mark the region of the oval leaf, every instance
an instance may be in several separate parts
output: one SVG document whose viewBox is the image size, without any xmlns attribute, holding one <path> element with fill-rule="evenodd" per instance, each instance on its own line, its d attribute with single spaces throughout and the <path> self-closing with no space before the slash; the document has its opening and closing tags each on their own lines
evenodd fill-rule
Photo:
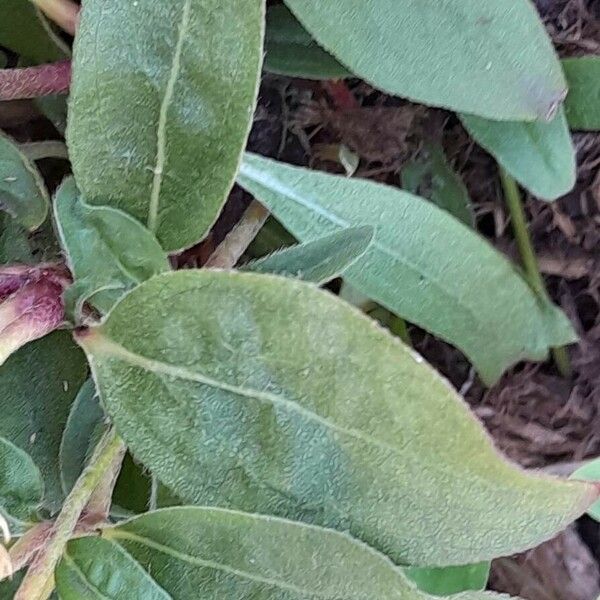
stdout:
<svg viewBox="0 0 600 600">
<path fill-rule="evenodd" d="M 405 578 L 402 571 L 381 554 L 342 533 L 276 518 L 214 508 L 183 507 L 158 511 L 138 517 L 116 527 L 103 530 L 104 539 L 83 538 L 69 542 L 66 558 L 59 565 L 56 576 L 59 591 L 63 600 L 92 600 L 108 598 L 122 600 L 166 598 L 214 600 L 231 599 L 286 600 L 330 599 L 359 600 L 424 600 L 430 597 L 416 590 Z M 128 590 L 125 582 L 133 582 L 135 576 L 149 596 L 138 595 L 135 590 Z M 80 584 L 81 595 L 75 597 L 68 581 L 87 582 L 87 590 Z M 468 596 L 469 600 L 493 599 L 495 594 L 478 593 Z M 140 570 L 147 579 L 142 582 Z"/>
<path fill-rule="evenodd" d="M 569 93 L 565 102 L 566 113 L 569 124 L 572 129 L 588 131 L 600 130 L 600 56 L 587 56 L 578 58 L 570 58 L 562 61 L 563 68 L 569 85 Z"/>
<path fill-rule="evenodd" d="M 471 416 L 465 404 L 422 359 L 349 305 L 309 284 L 273 276 L 237 272 L 193 271 L 160 275 L 139 286 L 116 305 L 102 325 L 79 333 L 79 341 L 86 351 L 102 401 L 134 455 L 182 499 L 204 505 L 218 505 L 271 514 L 351 532 L 356 537 L 389 555 L 395 562 L 430 566 L 476 562 L 520 550 L 550 537 L 578 515 L 598 496 L 594 486 L 529 476 L 499 458 L 479 423 Z"/>
<path fill-rule="evenodd" d="M 268 273 L 295 278 L 319 284 L 323 284 L 337 277 L 366 251 L 373 237 L 373 228 L 367 226 L 346 229 L 305 244 L 300 244 L 274 253 L 244 266 L 242 270 L 263 273 Z"/>
<path fill-rule="evenodd" d="M 84 355 L 71 340 L 70 333 L 59 331 L 29 344 L 10 357 L 0 368 L 0 436 L 4 437 L 28 453 L 40 469 L 45 483 L 44 505 L 52 511 L 58 508 L 63 497 L 58 462 L 60 441 L 72 402 L 87 376 L 87 367 Z"/>
<path fill-rule="evenodd" d="M 563 107 L 550 123 L 540 122 L 535 123 L 491 121 L 474 116 L 461 115 L 462 122 L 475 141 L 485 149 L 524 187 L 534 195 L 542 199 L 552 201 L 565 194 L 573 188 L 576 178 L 575 153 Z"/>
<path fill-rule="evenodd" d="M 247 153 L 238 178 L 240 184 L 264 203 L 291 232 L 303 242 L 349 226 L 370 225 L 375 229 L 374 239 L 365 254 L 343 274 L 353 286 L 390 310 L 457 346 L 472 360 L 484 382 L 490 384 L 497 380 L 504 370 L 521 359 L 544 359 L 549 349 L 577 339 L 565 315 L 556 308 L 538 300 L 531 289 L 510 262 L 473 231 L 430 203 L 400 190 L 368 181 L 335 176 L 290 166 Z"/>
<path fill-rule="evenodd" d="M 108 204 L 127 212 L 148 226 L 168 252 L 192 245 L 205 236 L 217 217 L 231 187 L 250 128 L 260 72 L 264 23 L 264 0 L 235 0 L 224 3 L 219 0 L 141 0 L 135 4 L 128 0 L 114 0 L 107 9 L 105 0 L 87 0 L 84 5 L 75 45 L 69 121 L 67 134 L 76 180 L 86 200 L 93 204 Z"/>
<path fill-rule="evenodd" d="M 269 8 L 267 13 L 265 47 L 266 53 L 264 65 L 265 70 L 273 73 L 310 79 L 337 79 L 351 76 L 350 72 L 344 67 L 330 54 L 318 45 L 285 5 L 277 5 Z"/>
<path fill-rule="evenodd" d="M 427 104 L 502 120 L 529 120 L 550 118 L 566 94 L 566 86 L 558 58 L 532 3 L 527 0 L 514 0 L 508 3 L 489 0 L 342 0 L 324 3 L 320 0 L 285 0 L 287 4 L 314 38 L 354 73 L 387 92 Z"/>
<path fill-rule="evenodd" d="M 36 230 L 44 221 L 48 211 L 49 197 L 44 183 L 35 165 L 23 154 L 9 137 L 0 133 L 0 209 L 8 213 L 28 230 Z"/>
<path fill-rule="evenodd" d="M 44 489 L 41 475 L 38 468 L 28 454 L 4 438 L 0 438 L 0 511 L 12 518 L 22 521 L 26 521 L 31 518 L 41 503 Z"/>
<path fill-rule="evenodd" d="M 75 279 L 74 285 L 68 292 L 68 307 L 70 311 L 80 312 L 83 303 L 87 301 L 105 314 L 125 292 L 154 275 L 171 269 L 167 256 L 151 233 L 136 220 L 124 212 L 108 207 L 96 207 L 86 204 L 80 196 L 74 181 L 71 177 L 61 187 L 56 195 L 54 206 L 55 219 L 62 245 L 66 252 L 67 261 Z"/>
</svg>

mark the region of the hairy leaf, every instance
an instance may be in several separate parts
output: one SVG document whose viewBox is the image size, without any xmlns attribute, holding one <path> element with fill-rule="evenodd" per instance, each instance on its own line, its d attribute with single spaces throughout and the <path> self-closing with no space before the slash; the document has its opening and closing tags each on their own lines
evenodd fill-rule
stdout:
<svg viewBox="0 0 600 600">
<path fill-rule="evenodd" d="M 346 531 L 389 555 L 395 562 L 430 566 L 476 562 L 523 549 L 548 538 L 582 512 L 598 495 L 590 485 L 529 476 L 499 458 L 482 428 L 455 392 L 418 356 L 349 305 L 308 283 L 260 274 L 206 270 L 171 273 L 155 277 L 124 296 L 101 325 L 79 333 L 78 340 L 87 353 L 102 401 L 134 455 L 185 501 L 277 515 Z"/>
<path fill-rule="evenodd" d="M 267 13 L 265 47 L 266 53 L 264 66 L 267 71 L 279 74 L 310 79 L 337 79 L 351 76 L 350 72 L 344 67 L 330 54 L 319 46 L 289 10 L 285 5 L 277 5 L 269 8 Z"/>
<path fill-rule="evenodd" d="M 0 209 L 8 213 L 24 227 L 29 230 L 34 230 L 42 224 L 47 215 L 49 199 L 45 185 L 35 165 L 22 154 L 14 142 L 7 136 L 0 133 Z"/>
<path fill-rule="evenodd" d="M 303 242 L 350 226 L 371 225 L 375 230 L 374 239 L 365 254 L 343 274 L 353 286 L 388 309 L 459 347 L 472 360 L 484 381 L 490 385 L 511 365 L 524 358 L 544 359 L 550 347 L 573 341 L 577 338 L 565 315 L 558 309 L 539 300 L 512 264 L 473 231 L 431 204 L 400 190 L 364 180 L 350 179 L 293 167 L 247 153 L 238 178 L 240 184 L 264 203 L 289 230 Z"/>
<path fill-rule="evenodd" d="M 431 597 L 417 591 L 387 558 L 343 533 L 276 518 L 214 508 L 185 507 L 156 511 L 102 532 L 105 539 L 82 538 L 69 543 L 66 560 L 62 561 L 57 570 L 58 589 L 64 600 L 82 600 L 109 599 L 130 600 L 147 597 L 127 591 L 126 582 L 145 575 L 144 587 L 149 599 L 162 598 L 217 600 L 225 599 L 284 600 L 342 599 L 347 600 L 424 600 Z M 87 590 L 81 585 L 81 596 L 63 594 L 64 583 L 77 579 L 88 584 Z M 493 599 L 496 595 L 482 593 L 469 596 L 470 600 Z M 103 594 L 94 596 L 91 587 Z M 116 595 L 117 590 L 123 590 L 123 595 Z"/>
<path fill-rule="evenodd" d="M 579 480 L 596 482 L 600 482 L 600 459 L 595 459 L 585 464 L 574 472 L 571 477 L 572 479 Z M 590 516 L 599 521 L 600 521 L 600 500 L 591 506 L 587 511 Z"/>
<path fill-rule="evenodd" d="M 11 49 L 27 61 L 35 63 L 51 62 L 65 58 L 68 53 L 66 46 L 52 30 L 48 22 L 32 2 L 21 0 L 2 0 L 2 12 L 0 20 L 0 45 Z"/>
<path fill-rule="evenodd" d="M 29 243 L 27 231 L 6 213 L 0 213 L 0 264 L 15 263 L 28 264 L 34 261 Z"/>
<path fill-rule="evenodd" d="M 428 104 L 502 120 L 528 120 L 549 118 L 566 94 L 566 84 L 556 54 L 532 3 L 527 0 L 514 0 L 508 3 L 492 0 L 352 0 L 324 3 L 320 0 L 286 0 L 287 5 L 316 40 L 354 73 L 387 92 Z"/>
<path fill-rule="evenodd" d="M 490 562 L 483 562 L 470 565 L 437 568 L 417 567 L 408 567 L 404 569 L 404 574 L 417 584 L 418 588 L 424 592 L 438 596 L 446 596 L 468 590 L 484 590 L 488 580 L 490 568 Z"/>
<path fill-rule="evenodd" d="M 41 475 L 38 468 L 28 454 L 4 438 L 0 438 L 0 511 L 12 518 L 22 521 L 26 521 L 31 518 L 41 503 L 44 489 Z"/>
<path fill-rule="evenodd" d="M 107 312 L 126 291 L 156 274 L 170 269 L 168 258 L 154 237 L 143 225 L 127 214 L 114 208 L 89 206 L 81 197 L 73 179 L 68 179 L 57 192 L 54 205 L 55 218 L 62 244 L 66 252 L 67 260 L 75 279 L 74 285 L 68 292 L 69 310 L 79 312 L 83 303 L 87 301 L 103 313 Z"/>
<path fill-rule="evenodd" d="M 51 510 L 58 508 L 63 496 L 61 487 L 58 460 L 61 437 L 72 402 L 86 377 L 87 369 L 84 355 L 72 342 L 70 333 L 59 331 L 27 345 L 12 356 L 0 368 L 0 436 L 4 437 L 28 453 L 41 471 L 45 485 L 44 505 Z"/>
<path fill-rule="evenodd" d="M 566 115 L 571 129 L 589 131 L 600 130 L 600 56 L 586 56 L 584 57 L 564 59 L 562 63 L 569 87 L 569 93 L 565 102 Z"/>
<path fill-rule="evenodd" d="M 473 116 L 461 115 L 461 120 L 472 137 L 484 148 L 522 185 L 539 198 L 551 201 L 565 194 L 574 187 L 576 176 L 575 153 L 564 111 L 561 107 L 554 119 L 549 123 L 541 122 L 533 123 L 492 121 Z"/>
<path fill-rule="evenodd" d="M 125 211 L 147 225 L 168 252 L 192 245 L 205 236 L 217 217 L 230 190 L 250 128 L 261 67 L 265 0 L 160 0 L 132 2 L 128 0 L 87 0 L 84 5 L 74 51 L 73 79 L 67 136 L 76 180 L 86 200 L 93 204 L 107 204 Z"/>
<path fill-rule="evenodd" d="M 270 273 L 322 284 L 338 276 L 364 253 L 368 247 L 373 237 L 373 228 L 367 226 L 346 229 L 323 237 L 311 242 L 294 246 L 274 253 L 244 266 L 242 270 L 263 273 Z"/>
</svg>

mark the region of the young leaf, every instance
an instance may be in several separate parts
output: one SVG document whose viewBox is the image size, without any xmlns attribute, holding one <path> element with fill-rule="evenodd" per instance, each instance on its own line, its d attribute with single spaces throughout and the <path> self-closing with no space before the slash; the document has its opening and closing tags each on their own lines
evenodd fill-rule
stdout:
<svg viewBox="0 0 600 600">
<path fill-rule="evenodd" d="M 48 22 L 32 2 L 20 0 L 2 0 L 2 17 L 0 21 L 0 45 L 9 48 L 18 54 L 26 61 L 36 63 L 51 62 L 63 59 L 69 54 L 66 46 L 52 30 Z"/>
<path fill-rule="evenodd" d="M 521 122 L 503 122 L 487 120 L 475 116 L 463 115 L 459 116 L 467 130 L 477 143 L 493 155 L 500 164 L 522 185 L 536 196 L 544 200 L 552 201 L 565 194 L 574 187 L 576 176 L 575 153 L 563 107 L 550 123 L 542 122 L 527 123 Z"/>
<path fill-rule="evenodd" d="M 7 136 L 0 133 L 0 209 L 7 212 L 28 230 L 35 230 L 42 224 L 47 215 L 49 199 L 45 185 L 35 165 L 22 154 L 14 142 Z"/>
<path fill-rule="evenodd" d="M 404 574 L 415 583 L 421 591 L 438 596 L 446 596 L 469 590 L 484 590 L 488 582 L 490 567 L 490 562 L 483 562 L 470 565 L 436 568 L 410 567 L 404 568 Z"/>
<path fill-rule="evenodd" d="M 66 251 L 68 264 L 75 278 L 74 286 L 68 292 L 69 310 L 79 312 L 83 303 L 87 301 L 103 313 L 108 312 L 115 302 L 128 290 L 147 279 L 170 268 L 167 256 L 154 237 L 143 225 L 127 214 L 114 208 L 90 206 L 81 198 L 74 181 L 71 177 L 61 187 L 56 195 L 54 206 L 55 219 L 62 245 Z"/>
<path fill-rule="evenodd" d="M 93 380 L 89 379 L 82 386 L 73 403 L 63 433 L 59 453 L 59 459 L 62 488 L 65 495 L 69 493 L 85 466 L 89 457 L 90 449 L 94 448 L 104 431 L 104 413 L 100 405 Z"/>
<path fill-rule="evenodd" d="M 509 3 L 492 0 L 342 0 L 324 3 L 320 0 L 286 0 L 287 5 L 316 40 L 355 74 L 387 92 L 427 104 L 502 120 L 529 120 L 549 118 L 566 94 L 566 84 L 556 54 L 533 5 L 528 0 L 514 0 Z"/>
<path fill-rule="evenodd" d="M 41 503 L 44 490 L 42 478 L 38 468 L 28 454 L 4 438 L 0 438 L 0 512 L 12 518 L 22 521 L 29 520 Z"/>
<path fill-rule="evenodd" d="M 284 4 L 268 8 L 266 23 L 265 47 L 266 53 L 264 65 L 265 70 L 273 73 L 310 79 L 338 79 L 351 76 L 350 72 L 344 67 L 330 54 L 319 46 Z"/>
<path fill-rule="evenodd" d="M 87 368 L 84 354 L 73 344 L 69 332 L 59 331 L 29 344 L 10 357 L 0 369 L 0 388 L 3 392 L 0 397 L 0 436 L 4 437 L 28 453 L 40 469 L 45 483 L 44 505 L 51 510 L 58 508 L 62 499 L 58 461 L 60 441 L 72 401 L 86 378 Z"/>
<path fill-rule="evenodd" d="M 342 533 L 281 519 L 209 507 L 204 508 L 185 507 L 156 511 L 103 531 L 103 539 L 83 538 L 69 542 L 65 559 L 59 564 L 56 574 L 58 590 L 64 600 L 168 598 L 214 600 L 229 599 L 292 600 L 325 599 L 364 600 L 427 600 L 432 598 L 415 589 L 405 578 L 402 571 L 381 554 Z M 148 595 L 139 595 L 125 586 L 136 577 Z M 491 599 L 497 596 L 481 593 L 468 596 L 469 600 Z M 69 582 L 79 583 L 80 595 L 74 596 Z"/>
<path fill-rule="evenodd" d="M 345 278 L 355 287 L 388 309 L 459 347 L 474 363 L 484 382 L 491 384 L 511 365 L 523 358 L 544 359 L 549 348 L 573 341 L 576 337 L 570 323 L 561 311 L 540 301 L 514 267 L 477 234 L 430 203 L 403 191 L 364 180 L 350 179 L 293 167 L 247 153 L 238 178 L 239 184 L 260 199 L 295 236 L 303 242 L 350 226 L 371 225 L 375 230 L 374 239 L 364 255 L 344 273 Z"/>
<path fill-rule="evenodd" d="M 75 45 L 69 121 L 67 134 L 75 177 L 86 200 L 93 204 L 108 204 L 127 212 L 148 226 L 168 252 L 192 245 L 206 235 L 218 215 L 231 188 L 251 125 L 261 69 L 265 0 L 157 0 L 133 3 L 129 0 L 113 0 L 108 10 L 105 0 L 87 0 L 84 5 Z"/>
<path fill-rule="evenodd" d="M 270 273 L 299 279 L 319 284 L 323 284 L 338 276 L 364 253 L 368 247 L 373 237 L 373 227 L 361 227 L 349 228 L 320 238 L 312 242 L 297 245 L 274 253 L 244 266 L 241 270 L 263 273 Z"/>
<path fill-rule="evenodd" d="M 205 270 L 170 273 L 154 277 L 123 297 L 101 325 L 79 333 L 78 340 L 86 351 L 103 404 L 134 455 L 184 500 L 203 505 L 217 505 L 284 517 L 346 531 L 390 556 L 395 562 L 430 566 L 471 563 L 521 550 L 547 539 L 584 511 L 599 494 L 592 485 L 529 476 L 498 457 L 485 433 L 453 390 L 413 352 L 353 308 L 313 285 L 269 275 Z"/>
<path fill-rule="evenodd" d="M 571 476 L 571 479 L 596 482 L 600 482 L 600 459 L 595 459 L 585 464 L 574 472 Z M 600 501 L 598 501 L 589 508 L 587 512 L 590 516 L 600 522 Z"/>
<path fill-rule="evenodd" d="M 568 121 L 571 129 L 589 131 L 600 130 L 600 56 L 586 56 L 586 57 L 563 59 L 562 64 L 569 87 L 569 93 L 565 102 L 565 108 Z"/>
</svg>

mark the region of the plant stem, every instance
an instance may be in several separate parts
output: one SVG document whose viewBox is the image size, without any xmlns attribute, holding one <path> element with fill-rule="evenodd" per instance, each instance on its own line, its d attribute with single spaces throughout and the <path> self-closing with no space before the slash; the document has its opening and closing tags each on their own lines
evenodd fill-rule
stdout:
<svg viewBox="0 0 600 600">
<path fill-rule="evenodd" d="M 67 145 L 64 142 L 56 140 L 44 140 L 46 141 L 30 142 L 23 143 L 19 145 L 20 151 L 32 161 L 48 158 L 52 158 L 69 159 Z"/>
<path fill-rule="evenodd" d="M 11 69 L 0 69 L 0 101 L 27 99 L 56 94 L 66 93 L 69 89 L 71 77 L 71 64 L 69 60 L 32 67 Z"/>
<path fill-rule="evenodd" d="M 212 268 L 229 269 L 233 268 L 265 223 L 269 215 L 269 211 L 260 204 L 257 200 L 253 200 L 245 212 L 240 220 L 208 259 L 204 266 L 208 268 Z"/>
<path fill-rule="evenodd" d="M 412 346 L 412 341 L 408 327 L 406 321 L 402 318 L 396 315 L 392 315 L 392 318 L 390 324 L 390 331 L 402 340 L 402 342 L 408 346 Z"/>
<path fill-rule="evenodd" d="M 79 15 L 80 9 L 78 5 L 70 0 L 31 0 L 49 19 L 53 21 L 69 34 L 74 35 L 79 21 Z"/>
<path fill-rule="evenodd" d="M 67 498 L 59 515 L 55 522 L 52 532 L 46 545 L 35 558 L 13 600 L 47 600 L 53 589 L 52 583 L 54 574 L 54 570 L 60 559 L 67 543 L 74 533 L 80 518 L 94 492 L 105 476 L 107 471 L 115 461 L 115 457 L 122 453 L 123 443 L 112 428 L 103 437 L 96 448 L 90 462 L 81 475 Z"/>
<path fill-rule="evenodd" d="M 536 294 L 543 299 L 549 298 L 546 286 L 540 271 L 527 225 L 526 217 L 517 183 L 503 168 L 499 167 L 500 176 L 506 202 L 511 216 L 512 226 L 522 262 L 528 282 Z M 567 352 L 564 347 L 553 347 L 552 352 L 553 358 L 558 370 L 563 377 L 571 377 L 571 366 Z"/>
</svg>

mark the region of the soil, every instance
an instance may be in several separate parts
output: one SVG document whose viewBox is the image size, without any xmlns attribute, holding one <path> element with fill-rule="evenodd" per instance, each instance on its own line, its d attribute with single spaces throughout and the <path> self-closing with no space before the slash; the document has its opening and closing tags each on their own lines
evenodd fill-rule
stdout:
<svg viewBox="0 0 600 600">
<path fill-rule="evenodd" d="M 462 353 L 411 324 L 409 328 L 414 347 L 461 391 L 504 453 L 527 469 L 539 469 L 567 475 L 583 460 L 600 455 L 600 231 L 600 134 L 574 134 L 578 163 L 578 177 L 575 189 L 552 205 L 527 197 L 526 207 L 537 256 L 553 300 L 565 310 L 579 332 L 580 342 L 568 348 L 572 366 L 572 376 L 561 377 L 552 363 L 520 363 L 490 389 L 484 388 Z M 420 107 L 386 95 L 357 80 L 348 81 L 347 87 L 265 75 L 249 149 L 294 164 L 343 173 L 345 168 L 338 161 L 340 143 L 361 159 L 356 175 L 399 186 L 399 170 L 407 160 L 420 156 L 424 140 L 441 141 L 450 162 L 463 178 L 473 202 L 477 230 L 497 248 L 518 263 L 518 256 L 500 187 L 495 161 L 471 142 L 455 116 L 445 111 Z M 491 588 L 532 600 L 595 600 L 600 594 L 600 530 L 596 523 L 585 517 L 565 533 L 526 554 L 494 561 L 490 583 Z M 535 0 L 561 56 L 600 54 L 600 0 Z M 30 102 L 5 104 L 0 111 L 0 125 L 22 141 L 59 137 L 49 124 L 41 119 Z M 176 258 L 179 267 L 201 265 L 242 213 L 249 200 L 241 190 L 235 189 L 209 239 Z M 60 161 L 44 161 L 42 165 L 51 182 L 58 183 L 68 167 Z"/>
</svg>

